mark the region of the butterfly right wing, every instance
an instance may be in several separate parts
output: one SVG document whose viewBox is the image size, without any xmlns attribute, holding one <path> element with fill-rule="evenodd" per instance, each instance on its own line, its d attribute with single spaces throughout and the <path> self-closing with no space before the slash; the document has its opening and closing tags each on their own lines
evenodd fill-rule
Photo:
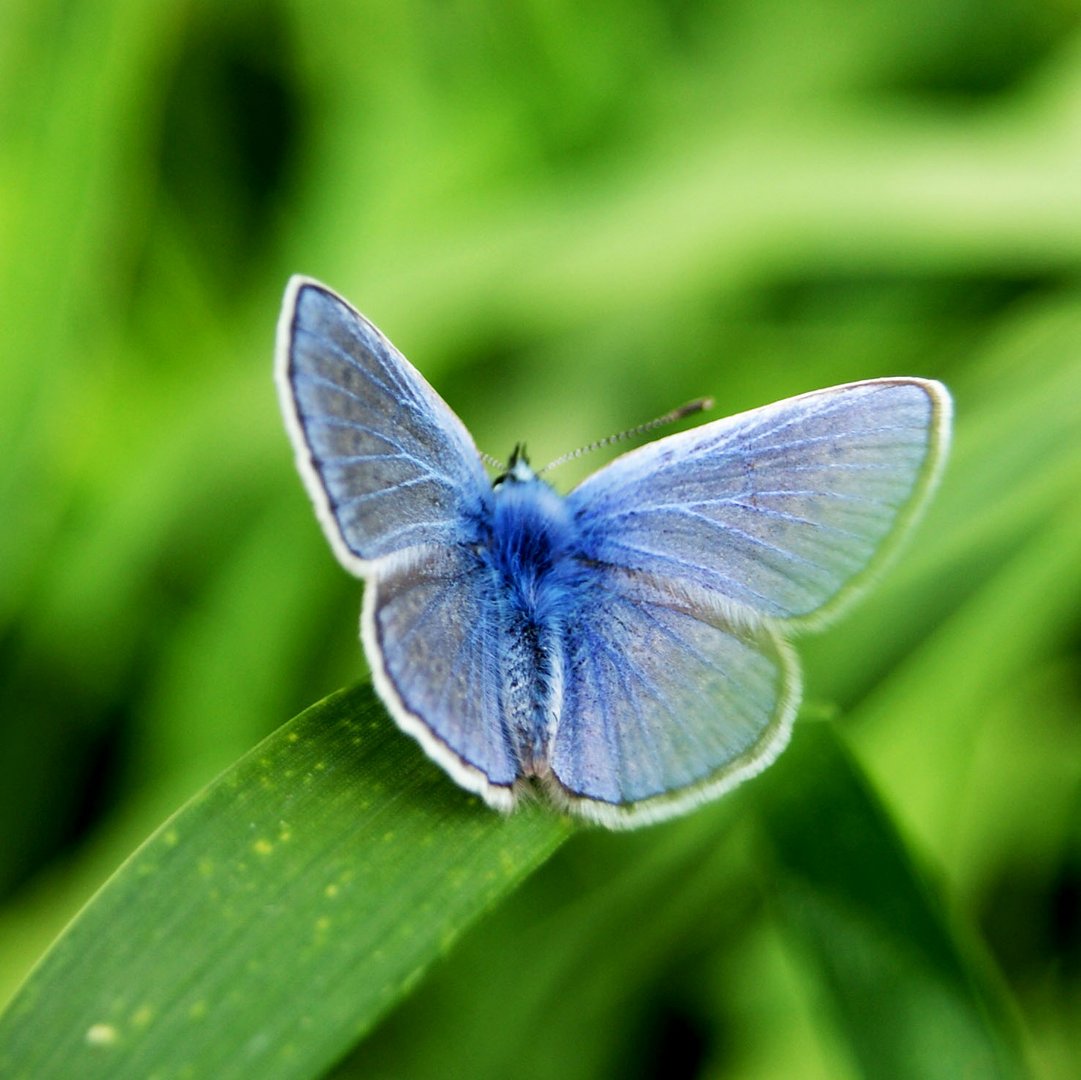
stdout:
<svg viewBox="0 0 1081 1080">
<path fill-rule="evenodd" d="M 371 561 L 420 544 L 451 544 L 475 539 L 476 523 L 482 518 L 492 493 L 480 459 L 466 428 L 418 372 L 370 322 L 327 287 L 309 279 L 294 276 L 288 287 L 279 324 L 276 376 L 283 412 L 296 452 L 299 467 L 329 541 L 342 564 L 355 573 L 366 574 Z"/>
<path fill-rule="evenodd" d="M 941 383 L 913 378 L 888 378 L 848 384 L 808 393 L 664 438 L 621 456 L 585 480 L 567 499 L 582 536 L 585 556 L 600 563 L 653 574 L 701 591 L 711 604 L 745 609 L 767 618 L 790 620 L 831 616 L 880 568 L 924 505 L 938 477 L 949 441 L 950 397 Z"/>
<path fill-rule="evenodd" d="M 568 507 L 581 533 L 581 557 L 590 586 L 581 591 L 576 617 L 566 636 L 562 702 L 546 754 L 556 795 L 582 815 L 612 827 L 669 817 L 719 794 L 768 765 L 787 741 L 800 694 L 798 665 L 783 638 L 788 626 L 834 613 L 880 565 L 926 501 L 942 464 L 949 433 L 949 395 L 937 382 L 886 378 L 811 393 L 659 440 L 622 456 L 586 480 L 568 498 Z"/>
<path fill-rule="evenodd" d="M 581 590 L 575 622 L 566 638 L 561 707 L 548 753 L 548 785 L 556 801 L 583 817 L 611 827 L 631 827 L 668 818 L 715 797 L 767 766 L 786 745 L 800 695 L 799 669 L 792 651 L 769 622 L 731 624 L 706 616 L 692 601 L 657 578 L 595 566 L 589 586 Z"/>
</svg>

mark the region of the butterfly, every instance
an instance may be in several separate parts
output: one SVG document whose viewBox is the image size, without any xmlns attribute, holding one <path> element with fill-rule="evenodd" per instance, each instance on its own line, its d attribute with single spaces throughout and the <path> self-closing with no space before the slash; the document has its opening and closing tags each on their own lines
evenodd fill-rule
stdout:
<svg viewBox="0 0 1081 1080">
<path fill-rule="evenodd" d="M 493 483 L 464 424 L 377 328 L 329 287 L 299 275 L 288 284 L 278 328 L 276 380 L 297 463 L 330 545 L 345 568 L 365 580 L 360 633 L 375 687 L 395 721 L 457 782 L 500 810 L 510 810 L 525 792 L 540 784 L 559 808 L 614 829 L 667 819 L 720 795 L 768 766 L 786 745 L 801 695 L 800 670 L 789 638 L 832 619 L 876 574 L 926 503 L 942 469 L 950 437 L 952 400 L 941 383 L 916 377 L 881 378 L 814 391 L 662 438 L 621 455 L 562 497 L 532 469 L 520 447 Z"/>
</svg>

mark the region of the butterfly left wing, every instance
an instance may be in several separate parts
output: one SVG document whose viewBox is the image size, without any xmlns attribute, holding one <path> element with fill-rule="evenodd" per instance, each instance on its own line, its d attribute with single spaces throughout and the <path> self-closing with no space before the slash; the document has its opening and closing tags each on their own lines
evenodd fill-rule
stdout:
<svg viewBox="0 0 1081 1080">
<path fill-rule="evenodd" d="M 467 430 L 426 381 L 372 324 L 330 289 L 308 278 L 291 279 L 279 323 L 277 373 L 281 402 L 301 471 L 331 544 L 343 565 L 366 578 L 361 631 L 374 683 L 397 723 L 460 783 L 505 810 L 514 803 L 513 787 L 522 770 L 507 730 L 508 694 L 503 663 L 509 650 L 496 581 L 471 551 L 490 509 L 491 487 Z"/>
<path fill-rule="evenodd" d="M 588 478 L 568 496 L 569 508 L 581 530 L 584 555 L 595 562 L 646 572 L 708 595 L 708 604 L 746 609 L 761 616 L 788 620 L 833 614 L 881 564 L 926 502 L 941 469 L 949 439 L 951 400 L 943 385 L 929 380 L 895 377 L 848 384 L 802 395 L 661 439 L 620 457 Z"/>
<path fill-rule="evenodd" d="M 490 488 L 480 458 L 465 427 L 422 376 L 369 321 L 329 288 L 305 277 L 293 277 L 288 286 L 279 323 L 276 376 L 283 412 L 296 452 L 298 465 L 328 538 L 341 563 L 357 574 L 367 574 L 369 562 L 418 545 L 469 542 L 490 498 Z"/>
<path fill-rule="evenodd" d="M 506 599 L 496 574 L 467 546 L 453 545 L 442 548 L 423 548 L 381 561 L 365 588 L 361 630 L 376 687 L 398 725 L 420 742 L 426 753 L 464 787 L 481 795 L 491 806 L 506 810 L 515 804 L 515 784 L 523 774 L 511 725 L 529 700 L 514 678 L 513 648 L 506 624 Z"/>
</svg>

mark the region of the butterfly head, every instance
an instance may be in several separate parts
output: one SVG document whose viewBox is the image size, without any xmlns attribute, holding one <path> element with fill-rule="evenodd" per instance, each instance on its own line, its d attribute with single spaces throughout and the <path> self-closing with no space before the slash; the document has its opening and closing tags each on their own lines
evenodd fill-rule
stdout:
<svg viewBox="0 0 1081 1080">
<path fill-rule="evenodd" d="M 522 483 L 529 483 L 537 480 L 537 475 L 530 465 L 527 458 L 524 443 L 516 445 L 509 459 L 506 471 L 499 475 L 493 482 L 493 488 L 497 489 L 505 484 Z"/>
</svg>

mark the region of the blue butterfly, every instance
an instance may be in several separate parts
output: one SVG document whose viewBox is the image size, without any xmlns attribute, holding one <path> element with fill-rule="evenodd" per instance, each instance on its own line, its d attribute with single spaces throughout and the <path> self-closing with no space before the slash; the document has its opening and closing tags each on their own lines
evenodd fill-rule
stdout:
<svg viewBox="0 0 1081 1080">
<path fill-rule="evenodd" d="M 666 437 L 622 455 L 562 497 L 533 471 L 520 449 L 493 484 L 465 426 L 417 371 L 372 324 L 326 286 L 297 276 L 289 282 L 279 326 L 276 379 L 300 471 L 331 546 L 344 567 L 365 580 L 361 635 L 375 686 L 394 718 L 458 783 L 507 811 L 535 779 L 563 809 L 612 828 L 669 818 L 722 793 L 769 765 L 786 744 L 801 695 L 800 671 L 788 637 L 831 619 L 873 576 L 926 502 L 942 468 L 950 436 L 951 398 L 941 383 L 915 378 L 882 378 L 815 391 Z"/>
</svg>

